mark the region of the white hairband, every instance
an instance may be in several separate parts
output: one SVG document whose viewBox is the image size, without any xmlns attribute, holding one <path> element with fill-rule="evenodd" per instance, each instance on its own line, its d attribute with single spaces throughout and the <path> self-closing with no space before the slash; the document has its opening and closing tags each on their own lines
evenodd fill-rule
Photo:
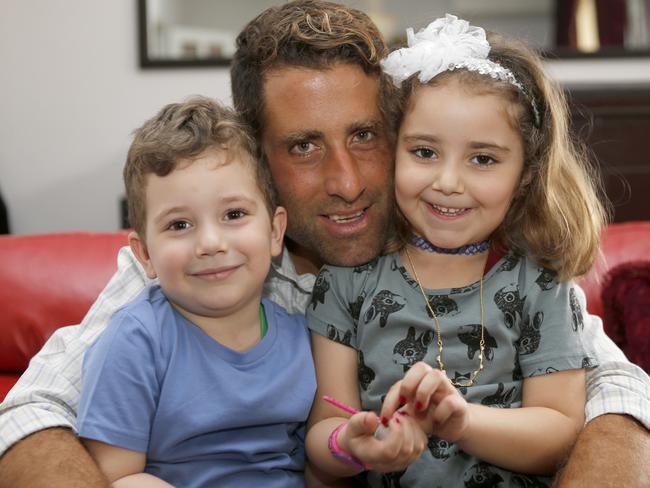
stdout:
<svg viewBox="0 0 650 488">
<path fill-rule="evenodd" d="M 444 18 L 439 18 L 430 23 L 427 27 L 415 33 L 411 27 L 406 30 L 408 47 L 399 49 L 391 53 L 381 61 L 382 70 L 390 77 L 395 85 L 400 86 L 403 81 L 419 72 L 418 78 L 421 83 L 425 84 L 440 73 L 457 69 L 464 69 L 482 74 L 511 84 L 523 93 L 530 102 L 536 127 L 540 126 L 540 114 L 533 98 L 516 78 L 510 70 L 488 59 L 490 48 L 484 29 L 471 25 L 466 21 L 448 13 Z"/>
</svg>

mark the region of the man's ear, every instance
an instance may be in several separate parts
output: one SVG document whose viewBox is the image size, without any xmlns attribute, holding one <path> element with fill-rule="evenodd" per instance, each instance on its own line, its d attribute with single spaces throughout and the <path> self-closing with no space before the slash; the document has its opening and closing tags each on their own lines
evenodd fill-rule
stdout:
<svg viewBox="0 0 650 488">
<path fill-rule="evenodd" d="M 153 279 L 157 277 L 156 271 L 153 266 L 147 249 L 145 243 L 141 239 L 137 232 L 133 231 L 128 236 L 128 241 L 131 249 L 136 258 L 140 262 L 149 278 Z"/>
<path fill-rule="evenodd" d="M 271 255 L 275 257 L 281 254 L 283 249 L 283 240 L 287 224 L 287 215 L 285 207 L 278 206 L 275 211 L 275 213 L 271 221 Z"/>
</svg>

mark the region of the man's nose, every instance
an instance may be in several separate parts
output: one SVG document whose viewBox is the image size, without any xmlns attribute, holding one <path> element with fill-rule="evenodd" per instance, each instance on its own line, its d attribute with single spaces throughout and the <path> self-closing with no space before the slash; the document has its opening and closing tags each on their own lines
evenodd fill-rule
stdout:
<svg viewBox="0 0 650 488">
<path fill-rule="evenodd" d="M 196 255 L 199 256 L 213 255 L 219 252 L 224 252 L 227 248 L 227 241 L 217 227 L 212 225 L 205 225 L 197 232 L 196 249 Z"/>
<path fill-rule="evenodd" d="M 433 190 L 439 191 L 444 194 L 447 195 L 464 192 L 464 185 L 462 175 L 462 171 L 457 163 L 454 161 L 446 160 L 448 161 L 439 161 L 436 165 L 436 170 L 432 185 Z"/>
<path fill-rule="evenodd" d="M 333 196 L 337 196 L 349 203 L 351 203 L 358 199 L 365 189 L 365 182 L 359 166 L 359 162 L 347 147 L 332 149 L 324 161 L 323 172 L 325 188 L 328 194 Z"/>
</svg>

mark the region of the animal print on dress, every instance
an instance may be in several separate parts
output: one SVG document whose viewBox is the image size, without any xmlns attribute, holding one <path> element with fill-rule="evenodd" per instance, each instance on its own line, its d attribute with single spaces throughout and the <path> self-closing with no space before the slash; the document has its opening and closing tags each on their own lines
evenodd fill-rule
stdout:
<svg viewBox="0 0 650 488">
<path fill-rule="evenodd" d="M 464 474 L 464 483 L 466 488 L 482 488 L 487 487 L 494 488 L 503 486 L 504 480 L 499 473 L 495 472 L 490 465 L 484 462 L 479 462 L 468 469 Z"/>
<path fill-rule="evenodd" d="M 509 390 L 505 391 L 505 385 L 499 381 L 496 392 L 485 397 L 481 401 L 482 405 L 490 406 L 500 408 L 510 408 L 513 401 L 515 392 L 516 390 L 516 386 L 511 387 Z"/>
<path fill-rule="evenodd" d="M 390 315 L 402 309 L 406 305 L 406 300 L 402 297 L 388 290 L 381 290 L 373 297 L 370 308 L 366 312 L 364 316 L 365 323 L 367 324 L 379 315 L 380 319 L 379 324 L 382 328 L 386 326 Z"/>
<path fill-rule="evenodd" d="M 319 303 L 323 304 L 325 301 L 325 296 L 327 292 L 330 288 L 330 284 L 329 279 L 331 278 L 331 274 L 328 269 L 323 269 L 318 276 L 315 282 L 312 293 L 311 300 L 311 304 L 314 311 Z"/>
<path fill-rule="evenodd" d="M 584 330 L 584 322 L 581 308 L 575 292 L 575 288 L 571 288 L 569 291 L 569 298 L 572 315 L 572 326 L 574 331 L 577 332 L 579 328 L 580 330 Z"/>
<path fill-rule="evenodd" d="M 365 290 L 361 295 L 356 298 L 355 302 L 348 302 L 348 310 L 355 326 L 357 325 L 360 317 L 361 309 L 366 297 Z"/>
<path fill-rule="evenodd" d="M 517 473 L 511 477 L 511 481 L 513 485 L 519 488 L 548 488 L 551 486 L 537 477 L 536 476 Z"/>
<path fill-rule="evenodd" d="M 450 316 L 457 315 L 459 312 L 457 303 L 447 295 L 432 295 L 427 297 L 429 305 L 437 317 Z M 427 314 L 431 319 L 432 317 L 428 307 L 426 307 Z"/>
<path fill-rule="evenodd" d="M 458 327 L 458 337 L 462 343 L 467 344 L 467 354 L 469 359 L 473 359 L 476 352 L 480 351 L 481 328 L 481 324 L 469 324 Z M 487 360 L 492 360 L 494 355 L 493 348 L 498 348 L 498 345 L 493 336 L 492 337 L 486 327 L 484 330 L 485 349 L 484 353 Z"/>
<path fill-rule="evenodd" d="M 521 319 L 523 312 L 525 297 L 520 297 L 518 286 L 515 282 L 500 289 L 496 293 L 494 297 L 494 302 L 504 315 L 505 325 L 509 328 L 511 328 L 517 324 L 517 321 Z"/>
<path fill-rule="evenodd" d="M 472 372 L 471 371 L 462 373 L 455 371 L 453 381 L 454 384 L 466 384 L 470 380 Z M 467 391 L 467 387 L 461 386 L 456 388 L 462 395 L 466 395 Z"/>
<path fill-rule="evenodd" d="M 355 273 L 361 273 L 365 272 L 369 270 L 372 270 L 377 263 L 379 259 L 377 258 L 376 258 L 365 264 L 353 267 L 353 272 Z"/>
<path fill-rule="evenodd" d="M 374 370 L 365 364 L 363 352 L 359 350 L 358 353 L 358 380 L 361 387 L 366 392 L 368 387 L 375 377 L 376 376 Z"/>
<path fill-rule="evenodd" d="M 381 477 L 382 488 L 401 488 L 401 484 L 400 481 L 402 477 L 406 471 L 399 471 L 388 473 L 383 473 Z"/>
<path fill-rule="evenodd" d="M 544 315 L 542 311 L 535 312 L 535 314 L 531 325 L 530 315 L 527 316 L 521 327 L 520 336 L 516 343 L 517 350 L 520 355 L 525 355 L 533 353 L 538 349 L 541 339 L 540 329 L 543 322 Z"/>
<path fill-rule="evenodd" d="M 540 289 L 547 291 L 553 288 L 557 283 L 556 278 L 556 274 L 554 271 L 544 268 L 540 268 L 540 274 L 534 282 L 539 286 Z"/>
<path fill-rule="evenodd" d="M 406 338 L 401 340 L 394 346 L 393 355 L 393 360 L 395 364 L 401 364 L 405 373 L 413 365 L 424 358 L 428 351 L 428 347 L 433 340 L 434 336 L 433 331 L 426 331 L 420 334 L 416 337 L 414 327 L 409 327 Z"/>
<path fill-rule="evenodd" d="M 582 360 L 582 368 L 587 369 L 593 368 L 597 366 L 597 363 L 595 359 L 591 357 L 584 357 Z"/>
<path fill-rule="evenodd" d="M 504 257 L 502 263 L 497 270 L 498 273 L 506 271 L 511 271 L 516 267 L 519 262 L 520 258 L 514 255 L 510 254 Z"/>
<path fill-rule="evenodd" d="M 435 459 L 439 459 L 445 461 L 450 458 L 453 453 L 454 448 L 453 444 L 443 439 L 439 438 L 435 436 L 429 436 L 427 444 L 428 448 L 432 455 Z"/>
<path fill-rule="evenodd" d="M 349 329 L 344 332 L 333 325 L 328 323 L 327 328 L 327 334 L 329 339 L 342 344 L 349 346 L 351 346 L 351 341 L 352 333 Z"/>
</svg>

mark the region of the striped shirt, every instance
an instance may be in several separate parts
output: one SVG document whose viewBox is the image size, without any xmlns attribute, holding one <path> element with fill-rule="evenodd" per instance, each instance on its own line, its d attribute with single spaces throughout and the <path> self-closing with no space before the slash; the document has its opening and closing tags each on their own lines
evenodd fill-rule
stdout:
<svg viewBox="0 0 650 488">
<path fill-rule="evenodd" d="M 114 311 L 135 297 L 150 281 L 129 249 L 125 247 L 118 253 L 118 269 L 80 324 L 58 329 L 31 361 L 28 368 L 0 406 L 0 455 L 14 443 L 34 432 L 51 427 L 64 427 L 74 429 L 81 384 L 81 368 L 85 350 L 104 329 Z M 650 430 L 650 378 L 638 367 L 630 363 L 604 332 L 600 318 L 590 314 L 585 320 L 585 330 L 592 326 L 599 367 L 587 371 L 587 398 L 586 415 L 587 421 L 606 413 L 626 414 L 635 418 Z M 285 247 L 284 253 L 274 262 L 265 285 L 265 295 L 292 313 L 304 313 L 316 278 L 310 274 L 298 275 Z"/>
</svg>

